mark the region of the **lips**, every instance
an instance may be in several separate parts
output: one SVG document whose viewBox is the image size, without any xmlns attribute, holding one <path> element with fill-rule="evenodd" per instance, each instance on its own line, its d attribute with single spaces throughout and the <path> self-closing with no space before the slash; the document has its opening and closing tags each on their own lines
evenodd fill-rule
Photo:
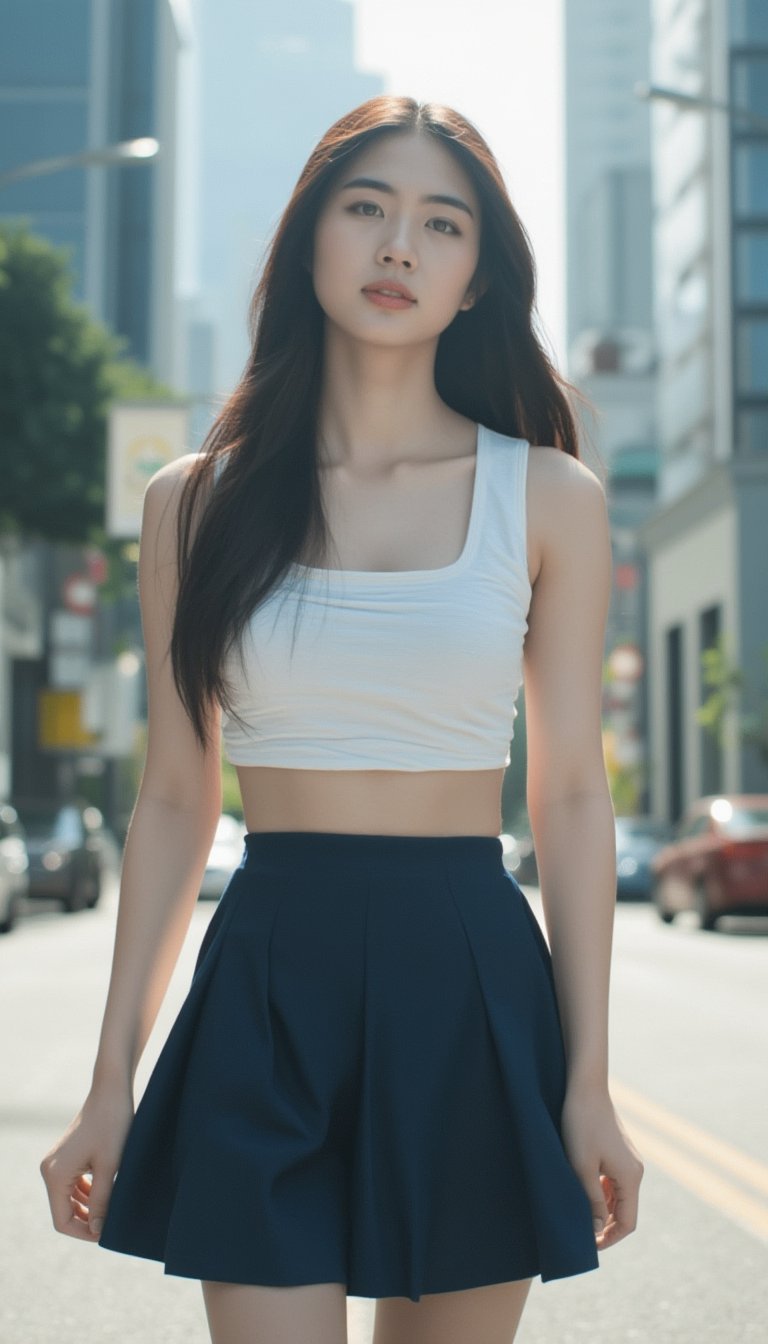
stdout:
<svg viewBox="0 0 768 1344">
<path fill-rule="evenodd" d="M 393 297 L 406 299 L 412 302 L 416 302 L 415 296 L 412 293 L 405 285 L 399 282 L 385 282 L 381 281 L 365 286 L 363 292 L 372 292 L 379 293 Z"/>
</svg>

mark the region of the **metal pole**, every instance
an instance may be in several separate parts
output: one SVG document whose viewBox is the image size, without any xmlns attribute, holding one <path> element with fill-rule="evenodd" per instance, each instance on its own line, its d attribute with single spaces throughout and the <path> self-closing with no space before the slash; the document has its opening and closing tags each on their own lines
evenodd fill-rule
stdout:
<svg viewBox="0 0 768 1344">
<path fill-rule="evenodd" d="M 39 160 L 18 166 L 0 174 L 0 189 L 21 179 L 43 175 L 72 167 L 89 166 L 129 165 L 149 161 L 157 157 L 160 151 L 159 142 L 152 137 L 142 137 L 97 149 L 87 150 L 74 154 Z"/>
<path fill-rule="evenodd" d="M 724 101 L 687 93 L 681 90 L 641 82 L 635 83 L 634 92 L 638 98 L 649 101 L 660 100 L 672 102 L 684 108 L 695 110 L 712 110 L 724 112 L 733 118 L 747 120 L 755 129 L 768 133 L 768 118 L 762 117 L 746 109 Z"/>
</svg>

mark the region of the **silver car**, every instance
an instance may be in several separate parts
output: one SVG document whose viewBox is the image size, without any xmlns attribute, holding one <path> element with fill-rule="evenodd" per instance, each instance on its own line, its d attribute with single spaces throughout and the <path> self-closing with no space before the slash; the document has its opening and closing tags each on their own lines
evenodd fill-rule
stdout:
<svg viewBox="0 0 768 1344">
<path fill-rule="evenodd" d="M 200 887 L 199 895 L 200 899 L 219 899 L 234 869 L 238 867 L 243 856 L 246 827 L 241 821 L 229 814 L 223 813 L 219 820 L 207 864 Z"/>
<path fill-rule="evenodd" d="M 25 833 L 15 808 L 4 802 L 0 807 L 0 935 L 11 931 L 29 891 L 29 862 Z"/>
</svg>

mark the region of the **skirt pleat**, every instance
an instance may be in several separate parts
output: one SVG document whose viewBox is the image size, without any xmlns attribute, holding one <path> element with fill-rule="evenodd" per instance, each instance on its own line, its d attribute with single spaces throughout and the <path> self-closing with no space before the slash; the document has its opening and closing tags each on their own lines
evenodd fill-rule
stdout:
<svg viewBox="0 0 768 1344">
<path fill-rule="evenodd" d="M 153 1069 L 128 1134 L 99 1243 L 109 1249 L 164 1262 L 165 1273 L 208 1280 L 281 1286 L 340 1281 L 353 1297 L 410 1297 L 535 1276 L 552 1280 L 599 1267 L 589 1203 L 562 1145 L 559 1119 L 565 1092 L 565 1056 L 548 946 L 523 892 L 503 865 L 501 839 L 481 836 L 422 837 L 313 832 L 250 832 L 242 862 L 230 879 L 202 939 L 189 991 Z"/>
</svg>

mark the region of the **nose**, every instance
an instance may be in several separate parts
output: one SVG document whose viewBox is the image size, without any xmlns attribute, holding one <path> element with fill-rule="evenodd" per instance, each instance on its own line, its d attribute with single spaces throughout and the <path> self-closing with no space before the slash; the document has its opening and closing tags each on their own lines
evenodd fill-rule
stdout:
<svg viewBox="0 0 768 1344">
<path fill-rule="evenodd" d="M 380 245 L 377 254 L 377 259 L 383 264 L 399 263 L 410 270 L 416 265 L 416 259 L 415 250 L 406 237 L 405 229 L 402 225 L 396 235 Z"/>
</svg>

